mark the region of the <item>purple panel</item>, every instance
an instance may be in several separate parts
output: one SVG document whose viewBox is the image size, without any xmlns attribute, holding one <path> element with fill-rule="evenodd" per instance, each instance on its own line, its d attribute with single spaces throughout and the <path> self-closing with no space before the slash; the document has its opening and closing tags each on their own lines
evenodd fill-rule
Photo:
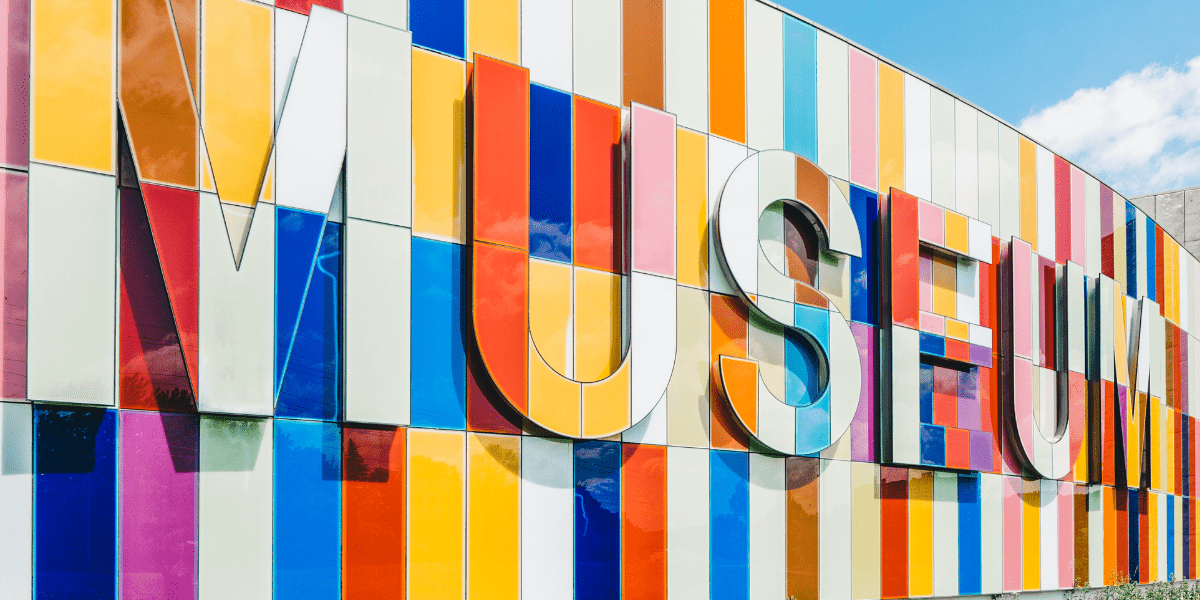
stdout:
<svg viewBox="0 0 1200 600">
<path fill-rule="evenodd" d="M 3 251 L 3 270 L 0 274 L 4 299 L 2 310 L 3 335 L 0 339 L 0 353 L 3 359 L 3 367 L 0 371 L 0 394 L 5 398 L 26 398 L 26 343 L 27 337 L 26 322 L 27 308 L 28 176 L 24 173 L 5 171 L 0 173 L 0 190 L 3 194 L 3 222 L 0 228 L 0 247 Z"/>
<path fill-rule="evenodd" d="M 197 558 L 198 416 L 151 411 L 121 411 L 120 434 L 120 576 L 121 598 L 129 600 L 197 597 Z"/>
<path fill-rule="evenodd" d="M 971 470 L 978 471 L 988 472 L 993 470 L 992 433 L 985 431 L 970 431 Z"/>
<path fill-rule="evenodd" d="M 30 19 L 29 10 L 30 0 L 8 0 L 0 4 L 0 51 L 3 55 L 0 64 L 4 71 L 2 80 L 5 92 L 0 93 L 0 122 L 3 128 L 3 140 L 0 144 L 0 163 L 10 166 L 27 167 L 29 150 L 29 43 Z"/>
<path fill-rule="evenodd" d="M 969 362 L 980 367 L 991 368 L 993 365 L 993 354 L 991 348 L 984 346 L 974 345 L 970 345 L 969 350 Z"/>
<path fill-rule="evenodd" d="M 1121 430 L 1121 440 L 1128 440 L 1128 423 L 1126 418 L 1127 412 L 1127 388 L 1118 384 L 1116 387 L 1117 392 L 1116 397 L 1117 401 L 1116 414 L 1116 419 Z"/>
<path fill-rule="evenodd" d="M 977 369 L 972 369 L 966 372 L 958 372 L 958 414 L 957 419 L 958 427 L 971 430 L 980 430 L 979 374 Z"/>
<path fill-rule="evenodd" d="M 851 442 L 851 457 L 853 461 L 873 462 L 876 456 L 875 415 L 875 327 L 851 321 L 850 327 L 859 351 L 860 364 L 862 365 L 862 383 L 858 407 L 850 426 Z"/>
</svg>

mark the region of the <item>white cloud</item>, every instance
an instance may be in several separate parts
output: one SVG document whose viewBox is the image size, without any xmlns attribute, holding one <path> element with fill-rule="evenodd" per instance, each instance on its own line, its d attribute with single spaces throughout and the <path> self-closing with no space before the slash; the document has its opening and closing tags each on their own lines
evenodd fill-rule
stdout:
<svg viewBox="0 0 1200 600">
<path fill-rule="evenodd" d="M 1148 65 L 1138 72 L 1129 72 L 1102 88 L 1083 88 L 1053 106 L 1032 112 L 1017 125 L 1023 132 L 1092 172 L 1123 195 L 1130 196 L 1200 185 L 1200 60 L 1199 56 L 1180 66 Z"/>
</svg>

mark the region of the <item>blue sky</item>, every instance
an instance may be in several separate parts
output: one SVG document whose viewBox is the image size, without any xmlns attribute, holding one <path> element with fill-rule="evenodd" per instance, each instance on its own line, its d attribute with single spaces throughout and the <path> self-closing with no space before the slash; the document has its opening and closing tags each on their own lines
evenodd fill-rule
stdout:
<svg viewBox="0 0 1200 600">
<path fill-rule="evenodd" d="M 1012 124 L 1103 178 L 1127 196 L 1200 184 L 1200 61 L 1188 62 L 1200 55 L 1200 1 L 1184 0 L 1149 3 L 1105 1 L 1000 1 L 992 0 L 907 2 L 876 0 L 774 0 L 780 4 L 929 79 Z"/>
</svg>

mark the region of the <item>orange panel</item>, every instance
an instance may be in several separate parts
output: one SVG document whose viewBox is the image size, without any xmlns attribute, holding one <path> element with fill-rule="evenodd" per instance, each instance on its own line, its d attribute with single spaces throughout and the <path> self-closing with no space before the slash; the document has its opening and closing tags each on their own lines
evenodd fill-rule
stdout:
<svg viewBox="0 0 1200 600">
<path fill-rule="evenodd" d="M 745 9 L 744 0 L 709 0 L 709 66 L 710 132 L 740 143 L 745 143 L 746 84 L 745 79 Z"/>
<path fill-rule="evenodd" d="M 526 252 L 484 243 L 475 243 L 473 254 L 473 293 L 472 298 L 475 334 L 482 360 L 500 392 L 521 412 L 527 414 L 528 409 L 527 392 L 528 365 L 527 360 L 528 333 L 527 290 L 528 261 Z"/>
<path fill-rule="evenodd" d="M 711 323 L 710 330 L 710 349 L 711 379 L 710 390 L 711 430 L 711 445 L 715 448 L 746 450 L 747 438 L 725 399 L 717 366 L 718 356 L 725 355 L 740 358 L 747 358 L 748 313 L 745 304 L 738 298 L 716 294 L 710 296 Z"/>
<path fill-rule="evenodd" d="M 406 490 L 405 457 L 406 443 L 404 430 L 344 428 L 343 433 L 343 563 L 342 576 L 343 596 L 344 600 L 371 600 L 395 594 L 403 595 L 406 579 L 405 538 Z"/>
<path fill-rule="evenodd" d="M 624 567 L 622 571 L 622 598 L 634 600 L 663 600 L 667 599 L 666 558 L 667 546 L 666 523 L 666 448 L 661 446 L 625 444 L 623 448 L 622 483 L 622 551 Z"/>
</svg>

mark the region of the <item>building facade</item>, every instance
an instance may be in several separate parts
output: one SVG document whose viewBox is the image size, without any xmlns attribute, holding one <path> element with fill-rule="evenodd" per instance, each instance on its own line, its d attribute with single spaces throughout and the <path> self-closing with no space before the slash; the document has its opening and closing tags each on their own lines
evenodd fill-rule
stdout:
<svg viewBox="0 0 1200 600">
<path fill-rule="evenodd" d="M 1190 402 L 1200 402 L 1200 267 L 1180 236 L 1089 174 L 971 104 L 801 17 L 759 0 L 4 0 L 2 22 L 3 334 L 0 338 L 0 598 L 195 598 L 858 599 L 989 594 L 1197 578 L 1197 429 Z"/>
</svg>

